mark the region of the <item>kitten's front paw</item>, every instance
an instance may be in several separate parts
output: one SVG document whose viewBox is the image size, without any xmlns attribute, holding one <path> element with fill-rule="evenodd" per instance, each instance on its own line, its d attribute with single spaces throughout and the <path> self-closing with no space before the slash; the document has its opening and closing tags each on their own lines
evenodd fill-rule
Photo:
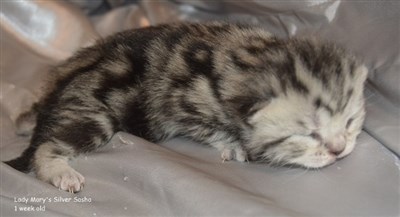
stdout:
<svg viewBox="0 0 400 217">
<path fill-rule="evenodd" d="M 85 179 L 82 175 L 73 169 L 72 168 L 68 168 L 61 171 L 57 174 L 54 174 L 52 178 L 50 180 L 51 184 L 52 184 L 62 190 L 69 191 L 67 192 L 73 193 L 78 192 L 82 190 L 84 185 Z"/>
<path fill-rule="evenodd" d="M 233 148 L 235 149 L 228 148 L 224 148 L 221 153 L 221 158 L 223 162 L 233 160 L 235 160 L 239 162 L 243 162 L 247 161 L 247 155 L 245 151 L 241 148 Z"/>
</svg>

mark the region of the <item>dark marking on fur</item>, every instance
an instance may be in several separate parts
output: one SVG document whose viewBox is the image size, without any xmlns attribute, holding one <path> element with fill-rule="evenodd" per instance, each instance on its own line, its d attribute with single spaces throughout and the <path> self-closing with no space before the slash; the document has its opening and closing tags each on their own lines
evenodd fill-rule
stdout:
<svg viewBox="0 0 400 217">
<path fill-rule="evenodd" d="M 185 98 L 185 96 L 181 96 L 180 101 L 179 99 L 179 104 L 183 111 L 191 115 L 197 116 L 201 116 L 202 114 L 198 111 L 198 107 L 197 107 L 191 103 L 188 102 Z"/>
<path fill-rule="evenodd" d="M 347 94 L 343 97 L 341 99 L 339 104 L 340 104 L 339 112 L 343 112 L 344 110 L 347 106 L 349 102 L 351 97 L 353 94 L 353 89 L 349 89 L 346 93 Z"/>
<path fill-rule="evenodd" d="M 306 126 L 305 122 L 301 120 L 297 120 L 296 123 L 302 127 L 306 128 Z"/>
<path fill-rule="evenodd" d="M 91 151 L 108 141 L 111 135 L 106 135 L 104 131 L 97 121 L 83 121 L 81 122 L 75 122 L 67 125 L 58 130 L 54 133 L 54 137 L 74 147 L 81 152 L 86 152 Z M 98 138 L 103 143 L 97 143 Z"/>
<path fill-rule="evenodd" d="M 346 129 L 349 129 L 351 125 L 354 120 L 355 119 L 351 118 L 347 121 L 346 125 Z"/>
<path fill-rule="evenodd" d="M 354 78 L 355 74 L 356 64 L 354 61 L 349 61 L 348 65 L 349 63 L 349 72 L 352 78 Z"/>
<path fill-rule="evenodd" d="M 214 95 L 219 102 L 221 98 L 219 91 L 219 81 L 222 77 L 214 72 L 214 58 L 213 52 L 214 48 L 203 41 L 198 40 L 191 43 L 188 47 L 187 51 L 183 53 L 183 57 L 189 70 L 192 75 L 202 76 L 206 78 L 209 82 L 209 84 Z M 199 52 L 204 52 L 201 59 L 196 58 L 196 56 Z"/>
<path fill-rule="evenodd" d="M 256 111 L 256 109 L 252 109 L 257 102 L 258 102 L 256 98 L 245 96 L 239 96 L 229 100 L 230 103 L 235 106 L 239 106 L 236 109 L 239 113 L 241 117 L 245 118 L 246 117 L 252 116 Z"/>
<path fill-rule="evenodd" d="M 188 47 L 187 51 L 183 53 L 183 56 L 187 66 L 188 66 L 191 73 L 196 74 L 211 74 L 213 69 L 213 47 L 207 44 L 206 42 L 202 41 L 196 41 L 191 43 Z M 200 58 L 196 58 L 198 53 L 203 53 L 201 60 Z"/>
<path fill-rule="evenodd" d="M 292 76 L 291 83 L 292 83 L 292 87 L 299 92 L 303 94 L 304 94 L 304 95 L 309 93 L 309 90 L 305 84 L 299 80 L 298 80 L 296 76 Z"/>
<path fill-rule="evenodd" d="M 55 148 L 57 147 L 53 148 L 52 153 L 52 154 L 57 155 L 65 155 L 63 150 L 59 148 Z"/>
<path fill-rule="evenodd" d="M 322 99 L 319 97 L 314 100 L 314 105 L 317 109 L 321 108 L 322 104 Z"/>
<path fill-rule="evenodd" d="M 331 116 L 334 114 L 334 110 L 328 105 L 324 103 L 320 97 L 317 97 L 314 101 L 314 107 L 315 105 L 316 109 L 323 108 L 327 111 L 328 111 Z"/>
<path fill-rule="evenodd" d="M 346 100 L 344 104 L 344 107 L 347 105 L 350 99 L 354 92 L 354 88 L 353 90 L 352 88 L 348 90 L 346 94 Z"/>
<path fill-rule="evenodd" d="M 179 28 L 175 28 L 166 33 L 161 39 L 162 39 L 163 43 L 165 43 L 168 50 L 174 50 L 176 46 L 180 44 L 179 42 L 187 35 L 189 34 L 189 32 L 190 28 L 188 26 L 184 25 Z"/>
<path fill-rule="evenodd" d="M 257 56 L 258 55 L 262 55 L 267 49 L 271 49 L 274 45 L 274 43 L 269 43 L 264 39 L 260 37 L 252 36 L 250 38 L 249 36 L 248 43 L 249 45 L 244 46 L 244 47 L 247 51 L 249 54 Z"/>
<path fill-rule="evenodd" d="M 336 59 L 335 61 L 336 63 L 336 67 L 335 72 L 337 80 L 338 79 L 342 78 L 341 74 L 343 70 L 342 68 L 342 64 L 341 61 Z"/>
<path fill-rule="evenodd" d="M 139 99 L 130 100 L 127 104 L 125 111 L 123 113 L 124 115 L 120 118 L 119 122 L 121 127 L 120 128 L 127 132 L 132 133 L 132 134 L 143 138 L 153 142 L 157 142 L 158 141 L 157 137 L 151 134 L 150 131 L 148 124 L 148 120 L 146 116 L 146 111 L 145 113 L 146 107 L 141 103 L 146 100 L 142 99 L 138 98 Z"/>
<path fill-rule="evenodd" d="M 254 68 L 254 65 L 248 64 L 250 63 L 245 62 L 241 59 L 240 58 L 237 53 L 232 51 L 230 54 L 230 57 L 233 63 L 241 69 L 245 71 L 246 71 L 250 70 Z"/>
<path fill-rule="evenodd" d="M 289 138 L 291 136 L 286 136 L 288 137 L 284 137 L 276 139 L 272 141 L 270 141 L 261 145 L 261 147 L 257 153 L 254 153 L 250 156 L 252 161 L 263 161 L 267 159 L 264 159 L 263 154 L 269 149 L 271 149 L 277 146 Z"/>
<path fill-rule="evenodd" d="M 210 25 L 210 28 L 209 26 L 208 30 L 212 35 L 217 36 L 221 34 L 221 33 L 228 32 L 231 28 L 231 26 L 226 24 L 221 24 L 223 25 Z"/>
<path fill-rule="evenodd" d="M 289 54 L 288 54 L 284 62 L 280 63 L 277 63 L 276 66 L 278 67 L 277 70 L 282 78 L 281 80 L 280 78 L 281 85 L 286 93 L 287 89 L 288 91 L 289 85 L 294 90 L 300 93 L 305 95 L 309 93 L 309 90 L 305 84 L 297 78 L 295 70 L 295 60 L 293 56 Z"/>
<path fill-rule="evenodd" d="M 320 134 L 317 132 L 313 132 L 310 134 L 310 138 L 311 137 L 315 140 L 320 141 L 318 142 L 323 142 L 323 140 L 321 134 Z"/>
<path fill-rule="evenodd" d="M 263 144 L 261 150 L 263 150 L 264 153 L 267 149 L 269 149 L 275 147 L 289 138 L 291 136 L 287 136 L 285 137 L 284 137 L 277 139 L 274 140 Z"/>
<path fill-rule="evenodd" d="M 253 115 L 258 111 L 268 104 L 270 100 L 276 96 L 271 92 L 272 93 L 267 96 L 269 97 L 262 98 L 254 96 L 237 96 L 233 98 L 227 100 L 227 101 L 230 105 L 231 106 L 235 108 L 235 110 L 241 118 L 242 120 L 246 120 Z"/>
<path fill-rule="evenodd" d="M 192 87 L 194 81 L 197 77 L 197 75 L 194 75 L 189 74 L 185 75 L 177 75 L 172 78 L 171 79 L 171 87 L 174 89 L 187 88 Z"/>
</svg>

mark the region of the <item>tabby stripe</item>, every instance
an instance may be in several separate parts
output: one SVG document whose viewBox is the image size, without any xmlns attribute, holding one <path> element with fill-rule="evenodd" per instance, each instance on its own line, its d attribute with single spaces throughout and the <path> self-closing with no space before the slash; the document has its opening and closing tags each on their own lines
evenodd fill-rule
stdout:
<svg viewBox="0 0 400 217">
<path fill-rule="evenodd" d="M 263 155 L 267 150 L 277 146 L 289 138 L 291 137 L 289 136 L 285 136 L 287 137 L 284 137 L 262 144 L 260 149 L 257 150 L 259 151 L 254 154 L 250 156 L 254 157 L 250 160 L 256 161 L 261 160 L 266 160 L 263 157 Z"/>
<path fill-rule="evenodd" d="M 333 116 L 334 112 L 332 108 L 323 102 L 321 98 L 319 98 L 319 97 L 315 99 L 314 102 L 314 107 L 315 105 L 316 109 L 323 108 L 328 111 L 331 116 Z"/>
</svg>

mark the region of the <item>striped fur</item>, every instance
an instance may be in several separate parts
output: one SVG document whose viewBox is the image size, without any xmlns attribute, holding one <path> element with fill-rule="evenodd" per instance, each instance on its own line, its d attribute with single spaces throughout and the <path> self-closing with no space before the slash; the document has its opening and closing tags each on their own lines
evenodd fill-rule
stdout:
<svg viewBox="0 0 400 217">
<path fill-rule="evenodd" d="M 55 68 L 45 96 L 35 105 L 35 109 L 23 115 L 37 121 L 29 148 L 18 158 L 7 163 L 18 170 L 25 171 L 33 169 L 40 179 L 49 182 L 62 189 L 74 192 L 82 190 L 84 177 L 68 165 L 67 161 L 78 154 L 91 151 L 106 144 L 117 131 L 125 131 L 157 143 L 174 136 L 182 136 L 218 148 L 224 160 L 261 161 L 280 165 L 293 164 L 311 168 L 323 167 L 348 154 L 353 150 L 356 137 L 360 132 L 364 116 L 363 84 L 366 78 L 367 70 L 354 57 L 333 44 L 301 39 L 278 39 L 260 28 L 242 25 L 219 23 L 203 24 L 184 24 L 164 25 L 122 32 L 100 41 L 94 46 L 80 50 L 77 54 Z M 20 121 L 19 126 L 29 126 Z"/>
</svg>

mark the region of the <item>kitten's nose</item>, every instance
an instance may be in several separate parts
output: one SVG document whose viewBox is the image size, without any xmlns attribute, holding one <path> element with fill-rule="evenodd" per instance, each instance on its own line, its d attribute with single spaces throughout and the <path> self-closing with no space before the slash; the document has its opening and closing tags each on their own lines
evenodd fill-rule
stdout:
<svg viewBox="0 0 400 217">
<path fill-rule="evenodd" d="M 346 143 L 344 136 L 339 136 L 336 138 L 332 140 L 334 141 L 326 142 L 325 146 L 328 148 L 331 153 L 335 155 L 339 155 L 344 151 Z"/>
</svg>

